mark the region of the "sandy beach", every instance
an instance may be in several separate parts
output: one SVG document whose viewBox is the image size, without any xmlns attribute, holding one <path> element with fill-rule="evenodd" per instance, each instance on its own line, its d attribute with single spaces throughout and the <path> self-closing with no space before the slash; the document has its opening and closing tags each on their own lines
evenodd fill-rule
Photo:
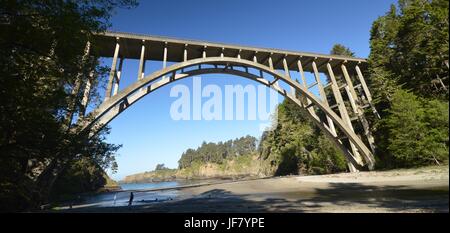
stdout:
<svg viewBox="0 0 450 233">
<path fill-rule="evenodd" d="M 449 212 L 449 171 L 448 166 L 433 167 L 387 171 L 348 173 L 314 176 L 298 176 L 276 177 L 216 184 L 206 184 L 193 187 L 177 188 L 180 194 L 176 199 L 133 206 L 111 207 L 81 206 L 75 206 L 71 209 L 59 210 L 57 212 L 194 212 L 336 212 Z"/>
</svg>

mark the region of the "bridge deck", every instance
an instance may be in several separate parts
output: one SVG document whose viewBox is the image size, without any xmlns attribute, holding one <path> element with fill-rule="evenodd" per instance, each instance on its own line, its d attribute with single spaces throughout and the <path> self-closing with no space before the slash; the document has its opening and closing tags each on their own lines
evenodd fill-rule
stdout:
<svg viewBox="0 0 450 233">
<path fill-rule="evenodd" d="M 107 32 L 96 35 L 94 52 L 103 57 L 113 57 L 116 40 L 119 37 L 120 49 L 120 56 L 129 59 L 140 59 L 141 47 L 144 39 L 145 41 L 145 59 L 150 60 L 163 61 L 165 43 L 167 47 L 167 62 L 179 62 L 183 61 L 184 55 L 184 49 L 187 45 L 188 59 L 199 58 L 203 56 L 203 51 L 205 51 L 207 57 L 220 56 L 222 50 L 225 57 L 237 57 L 239 53 L 242 59 L 252 60 L 256 56 L 258 63 L 269 66 L 269 56 L 272 56 L 273 66 L 276 69 L 283 69 L 283 59 L 285 56 L 289 70 L 298 70 L 297 65 L 297 60 L 300 59 L 304 70 L 310 72 L 314 72 L 311 64 L 314 59 L 318 67 L 319 72 L 326 72 L 326 67 L 325 65 L 328 61 L 333 67 L 338 65 L 347 60 L 346 65 L 352 67 L 359 63 L 361 67 L 366 65 L 366 59 L 331 55 L 290 51 L 284 50 L 252 47 L 193 40 L 178 39 L 166 37 L 143 35 L 119 32 Z M 348 72 L 354 73 L 352 68 Z"/>
</svg>

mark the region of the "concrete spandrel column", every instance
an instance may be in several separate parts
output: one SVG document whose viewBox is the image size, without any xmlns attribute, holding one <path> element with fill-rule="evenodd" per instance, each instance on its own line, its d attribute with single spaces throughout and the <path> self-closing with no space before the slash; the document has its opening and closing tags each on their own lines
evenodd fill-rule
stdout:
<svg viewBox="0 0 450 233">
<path fill-rule="evenodd" d="M 306 79 L 304 73 L 303 67 L 300 59 L 302 58 L 300 57 L 297 62 L 297 67 L 301 77 L 302 82 L 301 84 L 306 90 L 307 88 L 307 84 Z M 307 108 L 307 109 L 310 113 L 313 116 L 317 118 L 317 115 L 315 111 L 312 107 Z M 306 106 L 310 106 L 312 103 L 312 101 L 308 98 L 306 98 L 307 103 Z"/>
<path fill-rule="evenodd" d="M 358 65 L 355 66 L 355 67 L 357 74 L 359 80 L 363 88 L 363 89 L 368 101 L 370 102 L 372 101 L 372 97 L 367 85 L 360 69 Z"/>
<path fill-rule="evenodd" d="M 305 78 L 303 67 L 300 58 L 297 62 L 298 71 L 299 71 L 301 77 L 302 83 L 302 84 L 306 89 L 307 87 L 306 76 Z"/>
<path fill-rule="evenodd" d="M 270 69 L 273 70 L 274 70 L 273 62 L 272 57 L 273 53 L 272 52 L 269 56 L 268 60 L 269 66 Z"/>
<path fill-rule="evenodd" d="M 379 119 L 381 118 L 372 102 L 372 97 L 369 89 L 367 85 L 360 69 L 358 65 L 356 65 L 355 68 L 357 72 L 357 75 L 362 86 L 365 94 L 369 103 L 370 107 L 371 107 L 373 112 L 375 116 Z"/>
<path fill-rule="evenodd" d="M 268 60 L 270 70 L 274 71 L 273 59 L 272 58 L 273 53 L 270 53 Z M 273 84 L 274 88 L 278 90 L 279 89 L 280 89 L 278 80 L 276 80 Z"/>
<path fill-rule="evenodd" d="M 331 66 L 329 62 L 326 64 L 329 76 L 331 80 L 331 86 L 334 98 L 335 98 L 336 102 L 338 105 L 338 109 L 341 117 L 346 125 L 346 126 L 343 127 L 347 127 L 349 131 L 355 132 L 351 122 L 340 91 L 333 71 Z M 360 155 L 357 149 L 354 144 L 350 141 L 350 145 L 354 159 L 360 163 L 362 160 Z M 350 163 L 348 163 L 349 170 L 352 172 L 356 172 L 358 170 Z"/>
<path fill-rule="evenodd" d="M 253 58 L 253 62 L 258 63 L 257 54 L 259 52 L 255 51 Z M 263 71 L 261 70 L 259 70 L 259 77 L 263 79 L 264 78 L 263 75 Z"/>
<path fill-rule="evenodd" d="M 206 52 L 207 46 L 204 46 L 203 49 L 202 54 L 202 58 L 206 58 L 207 57 Z"/>
<path fill-rule="evenodd" d="M 119 42 L 119 38 L 116 38 L 116 44 L 113 59 L 108 82 L 104 99 L 104 101 L 106 101 L 110 98 L 112 89 L 112 87 L 116 71 L 117 61 L 118 56 L 119 54 L 120 46 Z"/>
<path fill-rule="evenodd" d="M 358 114 L 356 103 L 354 98 L 352 94 L 351 93 L 350 88 L 347 84 L 344 88 L 348 97 L 350 103 L 354 114 Z"/>
<path fill-rule="evenodd" d="M 184 47 L 183 56 L 183 60 L 185 63 L 188 59 L 188 55 L 187 46 L 189 45 L 185 44 Z"/>
<path fill-rule="evenodd" d="M 363 128 L 364 133 L 369 143 L 372 153 L 375 153 L 375 141 L 373 136 L 370 130 L 369 124 L 367 120 L 364 115 L 363 111 L 359 105 L 356 101 L 358 100 L 358 97 L 354 89 L 354 87 L 351 79 L 349 75 L 346 67 L 344 63 L 341 66 L 342 71 L 347 84 L 346 88 L 347 94 L 351 103 L 354 113 L 356 113 Z"/>
<path fill-rule="evenodd" d="M 167 43 L 166 41 L 164 45 L 163 58 L 163 69 L 166 68 L 167 64 L 167 54 L 168 52 Z"/>
<path fill-rule="evenodd" d="M 285 76 L 291 80 L 292 82 L 292 79 L 290 75 L 289 68 L 287 64 L 286 55 L 283 59 L 283 67 L 285 72 Z M 290 85 L 290 89 L 292 96 L 296 97 L 295 96 L 295 89 L 294 87 Z"/>
<path fill-rule="evenodd" d="M 314 73 L 315 80 L 317 84 L 319 90 L 319 94 L 322 99 L 322 103 L 323 102 L 325 106 L 329 107 L 329 104 L 323 86 L 321 82 L 319 73 L 315 61 L 312 61 L 312 65 Z M 328 125 L 328 129 L 329 128 L 332 135 L 336 137 L 337 135 L 336 130 L 334 124 L 332 120 L 329 116 L 326 116 Z"/>
<path fill-rule="evenodd" d="M 164 44 L 163 59 L 163 69 L 165 69 L 167 65 L 167 55 L 168 51 L 167 44 L 169 43 L 165 42 Z M 166 76 L 162 76 L 162 80 L 165 80 L 166 78 Z"/>
<path fill-rule="evenodd" d="M 139 67 L 138 74 L 138 80 L 143 78 L 144 77 L 145 69 L 145 51 L 146 47 L 145 44 L 145 40 L 142 40 L 141 52 L 140 57 Z"/>
<path fill-rule="evenodd" d="M 346 91 L 348 96 L 351 103 L 352 108 L 355 114 L 357 114 L 358 113 L 356 104 L 357 96 L 357 95 L 354 89 L 353 83 L 349 75 L 344 62 L 344 63 L 341 64 L 341 68 L 346 84 L 347 84 L 345 88 Z"/>
<path fill-rule="evenodd" d="M 349 115 L 348 114 L 340 91 L 333 71 L 329 61 L 326 65 L 331 82 L 331 86 L 333 94 L 334 99 L 335 97 L 336 102 L 338 105 L 338 109 L 341 116 L 341 117 L 353 132 L 353 127 L 350 121 Z"/>
<path fill-rule="evenodd" d="M 114 85 L 114 87 L 112 95 L 113 96 L 117 94 L 119 88 L 121 75 L 122 73 L 122 68 L 124 59 L 122 56 L 120 59 L 118 71 L 117 71 L 115 80 Z"/>
</svg>

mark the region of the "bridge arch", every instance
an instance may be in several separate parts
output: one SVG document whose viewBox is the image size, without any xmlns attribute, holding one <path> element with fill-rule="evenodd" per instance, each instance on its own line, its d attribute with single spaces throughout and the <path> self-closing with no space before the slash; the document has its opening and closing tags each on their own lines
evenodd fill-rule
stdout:
<svg viewBox="0 0 450 233">
<path fill-rule="evenodd" d="M 373 169 L 375 161 L 371 152 L 363 142 L 344 122 L 334 111 L 320 100 L 305 87 L 294 81 L 287 75 L 281 74 L 277 71 L 265 65 L 244 59 L 228 57 L 209 57 L 189 60 L 175 64 L 150 74 L 139 80 L 107 99 L 99 106 L 80 121 L 82 131 L 90 130 L 92 136 L 117 116 L 133 104 L 148 94 L 163 86 L 181 79 L 198 75 L 216 73 L 229 74 L 246 78 L 259 82 L 275 90 L 285 97 L 299 105 L 306 114 L 344 154 L 348 162 L 358 169 L 368 168 Z M 348 141 L 356 147 L 361 156 L 352 153 L 344 142 L 342 137 L 340 137 L 333 132 L 328 125 L 316 115 L 313 107 L 318 109 L 324 113 L 333 122 Z M 273 76 L 275 81 L 271 82 L 263 77 L 249 72 L 250 67 Z M 294 89 L 297 94 L 290 93 L 279 86 L 274 84 L 276 80 L 281 80 Z M 298 95 L 308 100 L 308 104 L 296 97 Z M 245 71 L 233 69 L 233 67 L 244 67 Z M 202 68 L 201 65 L 208 65 L 214 68 Z M 186 71 L 188 67 L 195 67 L 192 70 Z"/>
</svg>

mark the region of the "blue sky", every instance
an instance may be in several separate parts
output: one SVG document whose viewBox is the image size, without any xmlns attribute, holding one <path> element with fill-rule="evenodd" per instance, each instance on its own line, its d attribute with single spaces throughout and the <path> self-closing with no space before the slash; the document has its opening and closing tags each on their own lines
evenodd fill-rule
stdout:
<svg viewBox="0 0 450 233">
<path fill-rule="evenodd" d="M 298 0 L 286 1 L 281 0 L 273 1 L 256 0 L 252 1 L 232 0 L 225 1 L 199 0 L 190 1 L 168 0 L 141 0 L 139 7 L 129 10 L 119 8 L 111 19 L 112 25 L 110 30 L 208 41 L 318 53 L 328 53 L 335 42 L 351 47 L 358 57 L 367 57 L 370 51 L 369 40 L 371 24 L 379 16 L 383 15 L 396 0 L 346 0 L 334 1 L 328 0 L 302 1 Z M 260 136 L 260 121 L 243 120 L 225 121 L 174 121 L 170 116 L 170 105 L 177 99 L 169 96 L 173 83 L 160 89 L 142 99 L 111 122 L 111 134 L 106 138 L 109 142 L 123 145 L 116 158 L 119 166 L 119 171 L 111 176 L 118 181 L 127 175 L 154 169 L 157 163 L 163 163 L 174 169 L 182 152 L 189 148 L 196 148 L 204 141 L 218 142 L 247 135 Z M 202 84 L 218 84 L 222 89 L 226 84 L 255 85 L 255 83 L 238 77 L 219 75 L 202 76 Z M 138 61 L 125 60 L 120 86 L 121 90 L 136 79 Z M 147 62 L 147 73 L 161 68 L 159 63 Z M 192 88 L 192 78 L 178 81 Z M 111 62 L 107 58 L 104 62 Z"/>
</svg>

